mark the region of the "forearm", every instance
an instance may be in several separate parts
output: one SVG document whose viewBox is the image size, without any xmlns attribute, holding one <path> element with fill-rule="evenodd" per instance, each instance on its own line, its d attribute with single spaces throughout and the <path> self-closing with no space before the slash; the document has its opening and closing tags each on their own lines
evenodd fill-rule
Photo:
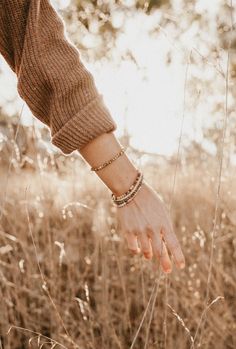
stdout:
<svg viewBox="0 0 236 349">
<path fill-rule="evenodd" d="M 95 172 L 109 189 L 116 195 L 120 195 L 127 191 L 130 187 L 134 181 L 137 175 L 137 169 L 135 166 L 125 153 L 103 169 L 99 171 Z M 84 147 L 79 151 L 83 158 L 88 162 L 91 167 L 98 166 L 102 164 L 106 161 L 110 159 L 121 150 L 121 145 L 115 136 L 113 132 L 108 132 L 110 133 L 105 133 L 91 141 Z"/>
</svg>

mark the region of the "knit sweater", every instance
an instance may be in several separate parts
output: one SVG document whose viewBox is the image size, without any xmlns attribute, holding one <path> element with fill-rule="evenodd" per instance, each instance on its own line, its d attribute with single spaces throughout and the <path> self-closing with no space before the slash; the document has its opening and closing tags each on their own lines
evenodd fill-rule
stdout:
<svg viewBox="0 0 236 349">
<path fill-rule="evenodd" d="M 19 94 L 29 107 L 33 115 L 47 125 L 50 129 L 53 144 L 61 149 L 63 153 L 68 154 L 77 149 L 81 149 L 92 140 L 102 134 L 115 130 L 117 126 L 104 102 L 102 94 L 98 90 L 92 75 L 81 61 L 80 54 L 76 47 L 71 43 L 66 35 L 63 21 L 48 0 L 0 0 L 0 52 L 6 60 L 11 68 L 16 73 L 18 80 L 17 87 Z"/>
</svg>

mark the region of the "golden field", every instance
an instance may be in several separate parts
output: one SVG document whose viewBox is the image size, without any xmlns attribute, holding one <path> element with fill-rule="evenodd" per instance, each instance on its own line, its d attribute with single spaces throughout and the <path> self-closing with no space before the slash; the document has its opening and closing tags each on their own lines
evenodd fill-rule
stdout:
<svg viewBox="0 0 236 349">
<path fill-rule="evenodd" d="M 1 163 L 1 196 L 2 204 L 0 232 L 0 261 L 1 297 L 0 310 L 1 348 L 8 349 L 41 348 L 78 348 L 89 349 L 164 348 L 173 349 L 177 348 L 232 349 L 236 347 L 236 304 L 235 300 L 236 280 L 236 241 L 235 237 L 236 215 L 236 181 L 234 169 L 224 166 L 219 180 L 219 161 L 178 164 L 158 159 L 146 162 L 136 156 L 134 160 L 143 170 L 147 180 L 164 198 L 167 205 L 171 204 L 171 216 L 186 257 L 186 268 L 182 271 L 175 269 L 169 277 L 164 276 L 154 259 L 151 263 L 140 256 L 132 257 L 129 253 L 125 241 L 117 229 L 116 215 L 110 199 L 110 193 L 99 179 L 89 171 L 88 167 L 79 156 L 50 158 L 50 162 L 35 152 L 33 160 L 34 166 L 22 167 L 15 160 L 10 167 L 7 161 Z"/>
<path fill-rule="evenodd" d="M 6 63 L 0 63 L 0 349 L 226 349 L 236 349 L 236 175 L 236 104 L 235 84 L 236 74 L 236 8 L 233 1 L 145 0 L 100 1 L 55 0 L 54 3 L 63 15 L 70 38 L 80 50 L 81 56 L 98 83 L 99 90 L 103 93 L 120 131 L 125 130 L 121 143 L 125 146 L 129 134 L 139 150 L 175 154 L 168 157 L 142 153 L 130 146 L 128 150 L 131 158 L 143 172 L 148 183 L 161 194 L 168 207 L 186 258 L 186 268 L 180 271 L 175 268 L 169 276 L 163 274 L 156 260 L 148 261 L 141 256 L 131 256 L 123 237 L 117 227 L 116 213 L 108 190 L 78 154 L 66 157 L 59 154 L 50 147 L 49 131 L 36 124 L 17 96 L 16 85 Z M 26 132 L 24 125 L 31 125 Z"/>
</svg>

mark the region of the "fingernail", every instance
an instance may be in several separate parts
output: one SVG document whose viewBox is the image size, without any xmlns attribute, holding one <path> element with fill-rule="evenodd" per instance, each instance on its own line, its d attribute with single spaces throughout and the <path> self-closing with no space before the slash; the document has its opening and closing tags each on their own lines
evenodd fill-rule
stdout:
<svg viewBox="0 0 236 349">
<path fill-rule="evenodd" d="M 185 264 L 186 263 L 182 262 L 180 264 L 180 269 L 184 269 L 185 268 Z"/>
<path fill-rule="evenodd" d="M 165 272 L 166 273 L 168 274 L 171 273 L 172 270 L 170 269 L 166 269 Z"/>
</svg>

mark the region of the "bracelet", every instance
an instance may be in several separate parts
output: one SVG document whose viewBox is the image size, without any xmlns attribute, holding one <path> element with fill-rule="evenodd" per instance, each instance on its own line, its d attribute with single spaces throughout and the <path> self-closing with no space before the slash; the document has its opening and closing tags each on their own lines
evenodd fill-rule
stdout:
<svg viewBox="0 0 236 349">
<path fill-rule="evenodd" d="M 143 181 L 143 177 L 142 173 L 140 177 L 139 175 L 139 179 L 138 181 L 131 191 L 128 191 L 128 192 L 124 194 L 124 198 L 121 200 L 117 200 L 117 198 L 113 196 L 112 198 L 115 205 L 120 208 L 126 205 L 134 199 L 134 198 L 137 194 L 141 188 Z"/>
<path fill-rule="evenodd" d="M 97 167 L 91 167 L 91 171 L 97 171 L 101 170 L 110 164 L 114 161 L 118 159 L 123 153 L 124 155 L 125 149 L 126 148 L 122 147 L 121 148 L 120 152 L 116 154 L 113 158 L 107 161 L 101 165 Z"/>
<path fill-rule="evenodd" d="M 118 203 L 120 204 L 115 203 L 115 205 L 119 208 L 126 206 L 127 204 L 133 200 L 138 193 L 142 186 L 141 184 L 138 188 L 129 199 L 122 201 L 124 202 Z"/>
<path fill-rule="evenodd" d="M 113 193 L 112 196 L 113 201 L 121 201 L 131 194 L 133 190 L 135 190 L 137 185 L 138 185 L 139 182 L 142 175 L 142 174 L 139 170 L 136 178 L 135 181 L 126 193 L 125 193 L 120 196 L 115 196 Z"/>
<path fill-rule="evenodd" d="M 138 170 L 138 174 L 135 180 L 135 181 L 127 192 L 122 195 L 117 197 L 113 194 L 112 195 L 112 199 L 116 207 L 122 207 L 126 205 L 133 200 L 141 188 L 143 183 L 143 174 L 139 171 Z"/>
</svg>

